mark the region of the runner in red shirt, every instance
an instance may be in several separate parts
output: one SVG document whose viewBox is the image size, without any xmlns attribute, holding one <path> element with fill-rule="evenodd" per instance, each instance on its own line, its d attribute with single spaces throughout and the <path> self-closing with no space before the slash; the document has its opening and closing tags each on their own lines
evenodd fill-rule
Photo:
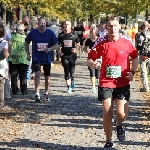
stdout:
<svg viewBox="0 0 150 150">
<path fill-rule="evenodd" d="M 88 55 L 88 61 L 87 63 L 89 67 L 97 68 L 100 65 L 99 62 L 96 62 L 96 59 L 102 56 L 102 61 L 100 73 L 101 74 L 100 79 L 100 83 L 99 87 L 98 96 L 99 101 L 102 101 L 103 105 L 103 121 L 104 131 L 106 135 L 106 143 L 104 147 L 104 149 L 108 149 L 113 146 L 112 137 L 112 130 L 113 106 L 113 99 L 116 103 L 116 121 L 117 137 L 120 141 L 124 141 L 125 139 L 125 132 L 122 126 L 122 122 L 127 118 L 128 112 L 128 107 L 130 96 L 130 81 L 134 80 L 133 79 L 133 76 L 138 65 L 138 54 L 134 46 L 130 40 L 127 37 L 119 35 L 119 20 L 117 16 L 111 16 L 108 21 L 107 26 L 108 31 L 108 35 L 96 42 L 94 46 Z M 129 57 L 133 58 L 132 59 L 132 66 L 130 70 L 130 64 Z"/>
</svg>

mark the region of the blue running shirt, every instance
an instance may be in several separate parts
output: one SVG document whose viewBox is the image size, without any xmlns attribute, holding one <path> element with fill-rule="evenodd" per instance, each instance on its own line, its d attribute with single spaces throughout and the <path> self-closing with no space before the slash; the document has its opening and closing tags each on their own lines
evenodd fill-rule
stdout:
<svg viewBox="0 0 150 150">
<path fill-rule="evenodd" d="M 52 62 L 51 57 L 51 53 L 53 52 L 49 52 L 47 54 L 44 50 L 44 48 L 48 47 L 49 48 L 54 45 L 58 43 L 58 40 L 55 34 L 52 30 L 48 29 L 46 29 L 44 33 L 39 32 L 38 29 L 35 29 L 28 33 L 28 34 L 26 38 L 26 42 L 29 44 L 32 40 L 32 61 L 39 62 L 37 63 L 44 64 L 50 64 Z"/>
</svg>

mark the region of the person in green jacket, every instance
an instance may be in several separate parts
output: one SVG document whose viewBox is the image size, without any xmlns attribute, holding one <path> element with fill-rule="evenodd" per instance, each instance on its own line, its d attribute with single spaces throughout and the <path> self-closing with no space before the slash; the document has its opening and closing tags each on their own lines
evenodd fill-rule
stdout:
<svg viewBox="0 0 150 150">
<path fill-rule="evenodd" d="M 27 94 L 27 72 L 29 64 L 29 61 L 27 59 L 27 55 L 26 53 L 24 43 L 25 45 L 25 40 L 26 36 L 24 32 L 24 24 L 19 24 L 17 28 L 17 32 L 12 34 L 12 48 L 9 59 L 9 69 L 11 77 L 11 82 L 12 94 L 15 95 L 16 95 L 18 91 L 17 80 L 18 74 L 20 79 L 20 85 L 22 95 Z"/>
</svg>

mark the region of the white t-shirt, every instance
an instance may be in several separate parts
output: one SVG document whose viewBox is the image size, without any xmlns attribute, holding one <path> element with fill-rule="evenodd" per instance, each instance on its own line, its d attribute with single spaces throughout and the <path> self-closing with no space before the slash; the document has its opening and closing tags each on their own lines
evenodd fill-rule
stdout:
<svg viewBox="0 0 150 150">
<path fill-rule="evenodd" d="M 6 58 L 5 59 L 0 61 L 0 75 L 7 79 L 9 78 L 8 71 L 8 64 Z M 8 42 L 5 40 L 0 39 L 1 43 L 0 41 L 0 53 L 5 49 L 3 48 L 8 49 Z M 1 40 L 2 40 L 2 41 L 1 42 Z"/>
<path fill-rule="evenodd" d="M 99 32 L 99 36 L 100 38 L 104 38 L 105 34 L 106 36 L 107 30 L 106 29 L 102 31 L 100 29 Z"/>
<path fill-rule="evenodd" d="M 7 29 L 5 29 L 6 33 L 4 37 L 3 38 L 4 40 L 8 40 L 11 39 L 11 35 Z"/>
</svg>

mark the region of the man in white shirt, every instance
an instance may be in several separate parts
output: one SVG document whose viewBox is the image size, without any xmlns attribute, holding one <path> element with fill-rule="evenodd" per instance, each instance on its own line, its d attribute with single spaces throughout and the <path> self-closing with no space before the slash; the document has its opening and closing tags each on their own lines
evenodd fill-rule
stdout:
<svg viewBox="0 0 150 150">
<path fill-rule="evenodd" d="M 101 21 L 99 25 L 99 30 L 98 35 L 100 38 L 104 38 L 104 36 L 105 36 L 107 32 L 106 28 L 106 24 L 105 21 Z"/>
</svg>

